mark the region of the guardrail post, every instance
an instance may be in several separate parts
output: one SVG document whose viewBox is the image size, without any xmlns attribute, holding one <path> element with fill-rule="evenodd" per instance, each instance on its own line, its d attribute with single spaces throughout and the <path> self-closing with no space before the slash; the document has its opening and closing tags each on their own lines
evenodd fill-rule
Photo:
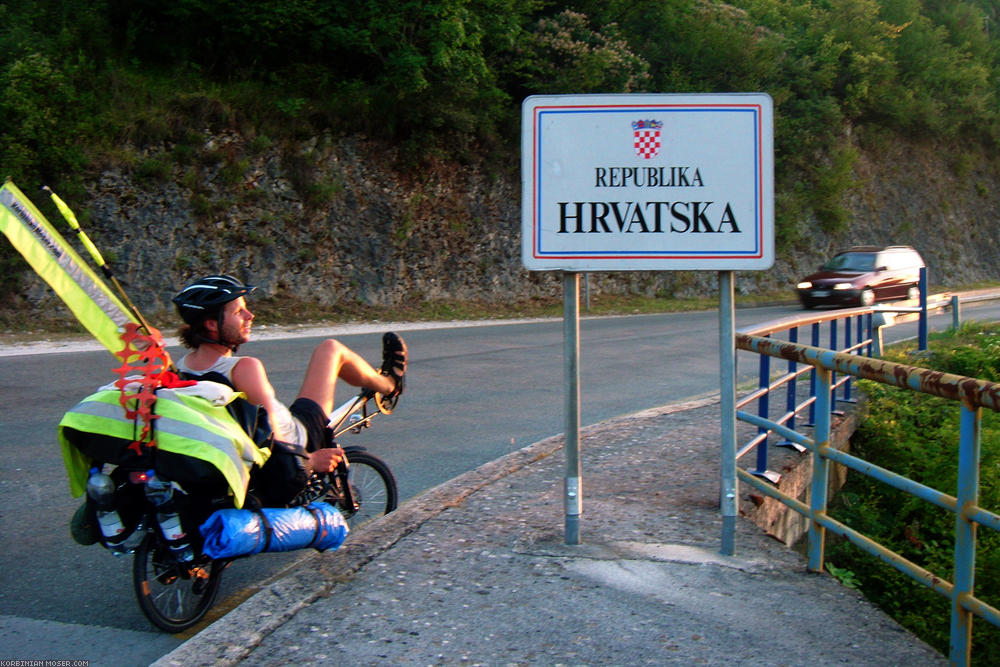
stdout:
<svg viewBox="0 0 1000 667">
<path fill-rule="evenodd" d="M 767 467 L 768 461 L 767 443 L 769 439 L 765 436 L 762 442 L 757 445 L 756 468 L 753 474 L 766 477 L 768 473 Z M 759 355 L 759 376 L 758 385 L 760 389 L 767 389 L 770 381 L 770 355 Z M 758 415 L 764 419 L 769 419 L 769 392 L 765 391 L 758 400 Z M 758 426 L 758 435 L 767 434 L 767 429 Z"/>
<path fill-rule="evenodd" d="M 872 358 L 873 354 L 874 333 L 873 320 L 873 315 L 870 311 L 865 317 L 865 321 L 867 330 L 867 339 L 869 342 L 867 346 L 867 356 Z"/>
<path fill-rule="evenodd" d="M 834 319 L 829 322 L 830 332 L 830 341 L 829 350 L 838 351 L 837 345 L 838 329 L 838 320 Z M 831 396 L 829 409 L 832 411 L 836 411 L 836 373 L 831 372 L 830 383 Z"/>
<path fill-rule="evenodd" d="M 797 389 L 797 379 L 795 375 L 797 370 L 797 362 L 790 358 L 787 363 L 787 372 L 791 379 L 787 382 L 786 401 L 786 414 L 790 415 L 785 425 L 791 430 L 795 431 L 796 415 Z M 800 452 L 806 449 L 786 438 L 779 443 L 778 446 L 790 448 L 793 448 Z M 794 327 L 789 330 L 789 342 L 793 344 L 798 344 L 798 327 Z"/>
<path fill-rule="evenodd" d="M 851 347 L 852 343 L 852 321 L 850 317 L 844 319 L 845 328 L 844 337 L 845 351 Z M 852 402 L 851 395 L 852 377 L 848 373 L 846 382 L 844 384 L 843 398 L 841 400 L 845 402 Z M 860 332 L 860 323 L 858 323 L 859 330 Z"/>
<path fill-rule="evenodd" d="M 815 321 L 812 325 L 811 338 L 811 345 L 814 347 L 819 347 L 820 332 L 819 323 Z M 817 372 L 814 366 L 810 373 L 810 387 L 809 385 L 810 396 L 817 396 Z M 809 407 L 809 419 L 808 426 L 814 426 L 816 422 L 816 403 L 814 400 Z"/>
<path fill-rule="evenodd" d="M 886 316 L 883 312 L 873 313 L 871 322 L 872 334 L 872 348 L 869 356 L 879 358 L 883 355 L 884 349 L 884 342 L 883 329 L 887 324 Z"/>
<path fill-rule="evenodd" d="M 821 573 L 824 567 L 825 529 L 817 520 L 818 516 L 825 515 L 827 508 L 829 460 L 820 453 L 822 448 L 828 446 L 830 441 L 832 381 L 833 373 L 827 369 L 817 368 L 820 385 L 820 390 L 816 393 L 817 413 L 817 421 L 814 431 L 814 446 L 811 456 L 813 469 L 812 474 L 810 506 L 810 521 L 808 533 L 808 571 Z"/>
<path fill-rule="evenodd" d="M 960 437 L 956 518 L 955 525 L 954 584 L 952 603 L 950 646 L 950 661 L 952 665 L 970 665 L 971 655 L 973 614 L 963 605 L 964 601 L 974 593 L 976 550 L 976 524 L 965 515 L 968 509 L 978 504 L 979 488 L 981 406 L 972 407 L 963 399 L 961 410 Z"/>
<path fill-rule="evenodd" d="M 927 298 L 927 270 L 925 266 L 920 269 L 920 296 L 919 300 L 920 312 L 918 331 L 918 348 L 921 352 L 927 349 L 928 325 Z"/>
<path fill-rule="evenodd" d="M 952 313 L 952 330 L 959 330 L 961 320 L 960 313 L 960 301 L 958 295 L 952 295 L 950 301 Z"/>
</svg>

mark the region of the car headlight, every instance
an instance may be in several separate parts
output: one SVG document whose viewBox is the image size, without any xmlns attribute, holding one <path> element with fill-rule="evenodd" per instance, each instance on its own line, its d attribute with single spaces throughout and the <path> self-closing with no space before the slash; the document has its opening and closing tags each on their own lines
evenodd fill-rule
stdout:
<svg viewBox="0 0 1000 667">
<path fill-rule="evenodd" d="M 804 281 L 797 284 L 796 288 L 802 290 L 809 289 L 812 287 L 812 283 L 808 281 Z"/>
<path fill-rule="evenodd" d="M 838 290 L 847 290 L 855 288 L 852 283 L 838 283 L 833 286 L 833 289 Z"/>
</svg>

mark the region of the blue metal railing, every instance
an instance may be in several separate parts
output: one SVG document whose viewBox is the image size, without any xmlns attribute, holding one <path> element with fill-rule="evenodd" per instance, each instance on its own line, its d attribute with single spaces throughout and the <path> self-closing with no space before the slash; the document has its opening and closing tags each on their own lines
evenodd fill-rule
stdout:
<svg viewBox="0 0 1000 667">
<path fill-rule="evenodd" d="M 919 306 L 877 306 L 864 308 L 844 309 L 794 316 L 742 329 L 741 332 L 770 338 L 783 335 L 789 342 L 798 342 L 802 330 L 808 330 L 812 347 L 821 347 L 825 335 L 830 350 L 869 356 L 880 356 L 884 347 L 883 329 L 918 319 L 918 349 L 923 350 L 927 347 L 928 315 L 951 307 L 954 329 L 960 325 L 960 304 L 1000 299 L 1000 289 L 977 294 L 928 296 L 922 282 Z M 759 361 L 757 389 L 737 401 L 735 409 L 739 410 L 757 401 L 757 415 L 768 417 L 771 406 L 770 395 L 784 387 L 786 412 L 775 421 L 794 430 L 797 420 L 807 411 L 807 427 L 816 423 L 817 378 L 815 368 L 799 368 L 796 362 L 788 360 L 787 373 L 773 378 L 770 360 L 763 354 Z M 781 477 L 768 469 L 768 454 L 765 445 L 772 430 L 760 427 L 755 437 L 742 445 L 737 451 L 737 459 L 756 449 L 757 459 L 754 474 L 777 482 Z M 832 379 L 832 408 L 835 412 L 838 404 L 855 402 L 852 378 L 848 375 L 839 378 L 835 373 Z M 809 374 L 809 387 L 805 398 L 799 398 L 799 381 L 804 374 Z M 777 445 L 802 450 L 800 446 L 786 438 Z"/>
<path fill-rule="evenodd" d="M 735 466 L 737 478 L 809 519 L 809 569 L 818 572 L 823 570 L 825 530 L 830 530 L 952 600 L 951 664 L 969 664 L 971 653 L 971 629 L 973 613 L 1000 626 L 1000 611 L 974 597 L 975 532 L 977 524 L 1000 531 L 1000 516 L 979 506 L 979 432 L 982 407 L 1000 411 L 1000 385 L 870 358 L 882 350 L 880 327 L 894 323 L 889 311 L 875 307 L 854 309 L 785 319 L 736 334 L 736 349 L 759 354 L 759 387 L 736 402 L 736 419 L 756 427 L 756 434 L 736 451 L 737 460 L 756 450 L 754 465 L 746 469 Z M 959 488 L 956 496 L 947 495 L 830 446 L 831 423 L 838 403 L 853 401 L 851 385 L 854 378 L 864 378 L 961 402 L 962 415 L 959 442 Z M 952 512 L 955 516 L 954 582 L 928 571 L 827 515 L 830 461 L 900 489 Z M 809 504 L 784 494 L 776 486 L 781 477 L 767 468 L 767 441 L 772 434 L 782 438 L 778 445 L 811 452 L 813 473 Z M 957 314 L 960 299 L 942 300 L 931 306 L 922 294 L 920 308 L 900 308 L 893 312 L 922 314 L 921 343 L 925 349 L 927 308 L 940 309 L 950 304 Z M 785 388 L 785 411 L 772 418 L 768 395 Z M 786 372 L 771 378 L 771 358 L 786 360 Z M 812 438 L 796 431 L 796 421 L 807 413 Z M 820 348 L 821 324 L 828 327 L 830 349 Z M 811 346 L 798 343 L 801 328 L 809 328 Z M 809 374 L 809 390 L 803 393 L 799 379 Z M 756 414 L 743 410 L 756 402 Z"/>
<path fill-rule="evenodd" d="M 809 365 L 816 369 L 820 388 L 816 397 L 817 419 L 811 439 L 774 421 L 741 411 L 737 412 L 737 419 L 778 433 L 808 449 L 812 454 L 813 474 L 809 505 L 787 495 L 745 470 L 737 469 L 738 478 L 810 519 L 808 557 L 809 571 L 823 571 L 825 530 L 831 530 L 952 601 L 950 656 L 951 664 L 968 665 L 971 657 L 971 629 L 973 613 L 1000 627 L 1000 611 L 974 596 L 974 574 L 976 554 L 976 524 L 1000 530 L 1000 515 L 979 506 L 980 423 L 983 407 L 1000 412 L 1000 384 L 849 354 L 744 334 L 737 334 L 737 348 Z M 834 372 L 867 379 L 961 402 L 961 423 L 959 437 L 959 479 L 957 496 L 948 495 L 834 448 L 829 445 Z M 829 516 L 827 510 L 829 463 L 834 462 L 916 496 L 955 514 L 954 581 L 925 569 Z"/>
<path fill-rule="evenodd" d="M 875 308 L 858 308 L 784 319 L 756 327 L 746 332 L 770 338 L 784 333 L 790 343 L 798 343 L 801 329 L 808 329 L 812 347 L 819 347 L 823 334 L 822 327 L 827 326 L 830 349 L 855 354 L 871 355 L 876 335 L 873 328 Z M 771 410 L 769 396 L 784 387 L 785 411 L 774 422 L 794 431 L 798 418 L 806 412 L 807 420 L 805 425 L 812 426 L 816 424 L 817 376 L 816 369 L 808 365 L 801 366 L 796 360 L 787 360 L 787 368 L 784 374 L 772 377 L 769 355 L 759 355 L 758 388 L 736 401 L 736 411 L 756 402 L 758 416 L 768 418 Z M 737 460 L 752 451 L 756 451 L 756 465 L 752 473 L 777 484 L 781 475 L 768 469 L 768 451 L 765 445 L 773 429 L 759 426 L 756 435 L 737 449 Z M 852 393 L 852 378 L 848 375 L 832 378 L 831 399 L 834 405 L 838 402 L 855 402 Z M 804 397 L 800 396 L 800 381 L 805 374 L 809 375 L 808 391 Z M 804 451 L 803 447 L 791 439 L 786 438 L 777 444 Z M 842 326 L 843 338 L 839 332 Z"/>
</svg>

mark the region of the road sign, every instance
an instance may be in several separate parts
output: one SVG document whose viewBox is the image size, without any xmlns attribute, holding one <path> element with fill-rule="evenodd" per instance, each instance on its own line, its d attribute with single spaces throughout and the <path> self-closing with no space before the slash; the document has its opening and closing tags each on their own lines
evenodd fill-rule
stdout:
<svg viewBox="0 0 1000 667">
<path fill-rule="evenodd" d="M 763 270 L 774 262 L 773 151 L 773 108 L 768 94 L 748 94 L 697 94 L 532 96 L 523 101 L 522 114 L 522 260 L 528 270 L 602 271 L 621 270 Z"/>
</svg>

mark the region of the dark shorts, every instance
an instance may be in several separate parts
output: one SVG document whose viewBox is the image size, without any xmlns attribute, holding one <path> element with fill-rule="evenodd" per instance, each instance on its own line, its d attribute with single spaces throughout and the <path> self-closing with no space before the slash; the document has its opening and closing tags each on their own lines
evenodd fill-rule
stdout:
<svg viewBox="0 0 1000 667">
<path fill-rule="evenodd" d="M 300 397 L 295 400 L 289 408 L 290 413 L 304 425 L 307 435 L 306 451 L 310 452 L 328 446 L 326 427 L 329 421 L 328 416 L 318 404 L 311 399 Z"/>
</svg>

